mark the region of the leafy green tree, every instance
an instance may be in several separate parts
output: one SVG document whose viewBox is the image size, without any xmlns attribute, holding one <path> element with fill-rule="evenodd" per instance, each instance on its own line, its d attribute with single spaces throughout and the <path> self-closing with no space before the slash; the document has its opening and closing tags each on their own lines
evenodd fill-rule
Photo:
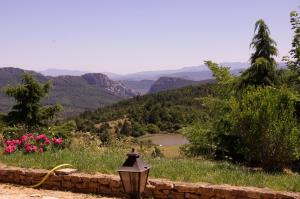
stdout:
<svg viewBox="0 0 300 199">
<path fill-rule="evenodd" d="M 230 72 L 230 68 L 225 66 L 219 66 L 218 64 L 211 61 L 206 61 L 203 63 L 205 63 L 212 73 L 214 78 L 216 79 L 216 84 L 215 82 L 214 87 L 215 93 L 218 93 L 218 95 L 223 97 L 227 97 L 232 95 L 234 91 L 234 85 L 236 84 L 237 78 L 233 76 Z"/>
<path fill-rule="evenodd" d="M 300 77 L 299 79 L 300 73 L 300 17 L 298 12 L 293 10 L 290 14 L 290 21 L 292 28 L 291 28 L 294 34 L 293 37 L 292 43 L 292 47 L 289 53 L 291 55 L 289 56 L 284 56 L 282 60 L 286 62 L 288 69 L 285 70 L 282 76 L 281 76 L 284 81 L 281 81 L 284 83 L 290 86 L 299 91 L 300 89 Z"/>
<path fill-rule="evenodd" d="M 36 81 L 32 75 L 27 73 L 23 77 L 22 84 L 15 86 L 9 86 L 5 89 L 5 93 L 9 96 L 15 98 L 16 104 L 12 107 L 12 111 L 8 113 L 6 120 L 10 123 L 8 124 L 24 124 L 28 129 L 32 129 L 39 126 L 49 124 L 49 119 L 53 119 L 56 113 L 62 109 L 60 105 L 46 106 L 43 107 L 41 104 L 41 99 L 46 96 L 49 92 L 51 84 L 48 82 L 44 84 L 41 84 Z"/>
<path fill-rule="evenodd" d="M 290 14 L 290 22 L 292 26 L 293 34 L 294 32 L 292 43 L 292 48 L 290 51 L 290 57 L 285 57 L 283 58 L 287 63 L 289 69 L 298 73 L 299 76 L 300 74 L 300 17 L 298 12 L 296 11 L 292 11 Z"/>
</svg>

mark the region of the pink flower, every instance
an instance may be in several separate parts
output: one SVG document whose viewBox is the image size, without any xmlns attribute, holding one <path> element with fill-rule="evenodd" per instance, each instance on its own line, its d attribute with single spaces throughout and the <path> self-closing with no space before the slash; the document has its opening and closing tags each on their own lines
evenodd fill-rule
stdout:
<svg viewBox="0 0 300 199">
<path fill-rule="evenodd" d="M 22 144 L 21 140 L 17 139 L 16 140 L 12 140 L 15 145 L 21 145 Z"/>
<path fill-rule="evenodd" d="M 37 146 L 32 146 L 31 149 L 32 152 L 37 152 Z"/>
<path fill-rule="evenodd" d="M 15 152 L 16 148 L 16 146 L 14 145 L 10 145 L 6 147 L 4 152 L 10 154 L 14 152 Z"/>
<path fill-rule="evenodd" d="M 24 143 L 27 141 L 28 137 L 26 134 L 21 137 L 21 142 Z"/>
<path fill-rule="evenodd" d="M 25 149 L 26 153 L 30 153 L 32 150 L 32 148 L 30 144 L 29 144 L 25 146 Z"/>
<path fill-rule="evenodd" d="M 5 141 L 5 144 L 6 148 L 4 149 L 4 153 L 10 154 L 15 152 L 17 150 L 21 150 L 25 152 L 26 153 L 32 153 L 37 152 L 42 153 L 46 150 L 48 145 L 53 145 L 58 146 L 62 145 L 63 141 L 63 139 L 61 138 L 57 138 L 53 137 L 52 139 L 46 136 L 48 135 L 44 134 L 36 135 L 28 132 L 20 137 L 19 139 L 9 140 Z"/>
<path fill-rule="evenodd" d="M 47 138 L 44 143 L 45 145 L 49 145 L 51 143 L 49 139 Z"/>
<path fill-rule="evenodd" d="M 48 139 L 48 138 L 45 134 L 41 134 L 41 135 L 36 136 L 36 140 L 44 140 L 44 141 Z"/>
<path fill-rule="evenodd" d="M 61 138 L 52 138 L 52 142 L 56 145 L 61 145 L 63 141 L 63 139 Z"/>
<path fill-rule="evenodd" d="M 5 143 L 7 146 L 14 145 L 13 141 L 9 140 L 8 139 Z"/>
</svg>

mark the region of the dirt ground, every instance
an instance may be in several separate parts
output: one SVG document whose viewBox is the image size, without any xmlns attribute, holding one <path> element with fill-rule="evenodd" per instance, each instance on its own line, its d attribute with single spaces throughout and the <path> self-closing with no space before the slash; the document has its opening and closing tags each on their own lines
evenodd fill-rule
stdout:
<svg viewBox="0 0 300 199">
<path fill-rule="evenodd" d="M 27 188 L 27 187 L 8 184 L 0 184 L 0 199 L 114 199 L 90 194 L 80 194 L 76 193 L 59 191 L 47 190 L 37 189 Z"/>
</svg>

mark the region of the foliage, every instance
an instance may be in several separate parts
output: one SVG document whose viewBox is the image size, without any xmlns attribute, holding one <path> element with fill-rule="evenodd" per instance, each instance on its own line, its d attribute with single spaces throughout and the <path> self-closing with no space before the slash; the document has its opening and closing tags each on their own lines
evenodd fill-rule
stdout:
<svg viewBox="0 0 300 199">
<path fill-rule="evenodd" d="M 216 90 L 216 95 L 202 98 L 198 100 L 204 105 L 206 114 L 206 120 L 187 129 L 186 134 L 190 141 L 190 145 L 184 149 L 190 155 L 203 155 L 220 159 L 229 159 L 235 161 L 243 162 L 252 165 L 258 165 L 268 169 L 281 169 L 299 158 L 300 136 L 299 126 L 297 122 L 295 106 L 298 97 L 289 89 L 285 87 L 276 88 L 268 87 L 255 87 L 249 88 L 236 96 L 233 91 L 231 96 L 218 95 L 218 90 Z M 222 85 L 222 80 L 216 84 Z"/>
<path fill-rule="evenodd" d="M 154 124 L 148 124 L 147 127 L 147 132 L 151 134 L 155 134 L 160 132 L 160 129 Z"/>
<path fill-rule="evenodd" d="M 250 60 L 251 64 L 252 64 L 256 63 L 256 59 L 260 58 L 264 58 L 268 62 L 271 64 L 275 64 L 275 60 L 274 60 L 273 56 L 277 56 L 278 52 L 276 48 L 276 43 L 270 36 L 270 31 L 268 27 L 265 22 L 261 19 L 255 23 L 254 33 L 255 32 L 256 33 L 254 36 L 250 45 L 255 51 L 251 56 Z"/>
<path fill-rule="evenodd" d="M 285 56 L 283 57 L 283 61 L 285 61 L 287 66 L 289 70 L 286 70 L 284 83 L 285 83 L 292 87 L 298 91 L 300 90 L 300 77 L 299 79 L 300 71 L 300 20 L 299 13 L 295 11 L 294 11 L 290 13 L 290 21 L 292 28 L 291 28 L 294 34 L 293 37 L 292 44 L 292 48 L 289 52 L 290 56 Z"/>
<path fill-rule="evenodd" d="M 276 82 L 276 64 L 274 56 L 277 56 L 276 42 L 270 37 L 270 32 L 268 27 L 262 19 L 261 19 L 256 22 L 255 26 L 255 30 L 256 34 L 253 38 L 250 46 L 255 50 L 250 59 L 251 67 L 242 73 L 238 87 L 240 91 L 241 90 L 246 88 L 249 86 L 273 86 Z"/>
<path fill-rule="evenodd" d="M 189 141 L 190 142 L 189 144 L 182 147 L 183 152 L 187 155 L 192 157 L 195 156 L 203 156 L 209 158 L 214 158 L 216 148 L 214 143 L 212 131 L 211 132 L 210 128 L 206 127 L 205 124 L 203 124 L 197 123 L 185 129 L 185 135 Z"/>
<path fill-rule="evenodd" d="M 233 85 L 242 81 L 245 76 L 230 78 L 230 74 L 223 67 L 211 62 L 206 62 L 213 73 L 217 80 L 214 90 L 215 95 L 200 98 L 199 100 L 203 105 L 206 116 L 201 122 L 186 129 L 186 135 L 190 141 L 190 145 L 186 146 L 184 150 L 186 154 L 195 156 L 202 155 L 219 159 L 227 159 L 244 163 L 261 166 L 268 170 L 281 169 L 299 158 L 299 144 L 300 132 L 297 120 L 296 113 L 297 96 L 291 90 L 284 86 L 276 88 L 267 86 L 268 78 L 274 75 L 268 75 L 268 72 L 278 73 L 274 68 L 270 70 L 264 69 L 269 63 L 263 58 L 255 59 L 261 66 L 252 65 L 247 74 L 248 75 L 252 74 L 251 78 L 246 79 L 252 83 L 247 82 L 248 87 L 238 93 Z M 249 85 L 255 85 L 255 87 L 249 87 Z M 285 76 L 281 75 L 282 79 Z"/>
<path fill-rule="evenodd" d="M 50 134 L 52 134 L 54 136 L 63 138 L 65 140 L 69 139 L 76 130 L 77 128 L 76 124 L 74 120 L 70 120 L 60 125 L 53 126 L 50 128 L 49 128 L 47 133 Z"/>
<path fill-rule="evenodd" d="M 249 68 L 241 75 L 239 89 L 247 88 L 247 86 L 274 86 L 276 82 L 276 69 L 274 65 L 266 59 L 262 57 L 258 58 L 257 58 L 250 68 Z"/>
<path fill-rule="evenodd" d="M 156 125 L 160 131 L 166 131 L 173 132 L 191 123 L 202 119 L 202 105 L 198 102 L 197 98 L 208 95 L 211 91 L 211 84 L 206 85 L 190 86 L 185 88 L 141 96 L 136 97 L 132 99 L 122 101 L 113 105 L 100 108 L 94 111 L 88 111 L 75 118 L 78 130 L 83 131 L 96 132 L 95 124 L 117 120 L 121 118 L 127 118 L 128 122 L 123 129 L 122 135 L 127 135 L 138 136 L 146 133 L 148 124 Z"/>
<path fill-rule="evenodd" d="M 45 125 L 49 124 L 49 120 L 52 120 L 56 113 L 61 110 L 61 106 L 57 105 L 42 107 L 40 102 L 42 98 L 46 96 L 50 89 L 50 81 L 44 84 L 40 84 L 35 80 L 33 76 L 29 74 L 25 74 L 23 78 L 22 84 L 17 86 L 9 86 L 5 89 L 5 93 L 9 96 L 15 99 L 16 103 L 13 107 L 11 112 L 9 112 L 7 116 L 7 120 L 9 124 L 24 124 L 28 129 L 32 129 L 36 127 Z"/>
<path fill-rule="evenodd" d="M 4 139 L 16 139 L 24 134 L 25 131 L 26 133 L 26 128 L 22 126 L 6 126 L 2 128 L 0 133 L 1 133 Z"/>
<path fill-rule="evenodd" d="M 152 157 L 155 158 L 160 158 L 164 157 L 164 156 L 160 149 L 156 146 L 155 145 L 153 152 L 151 154 Z"/>
<path fill-rule="evenodd" d="M 228 101 L 230 111 L 224 116 L 224 120 L 217 125 L 226 126 L 225 133 L 226 139 L 233 137 L 236 144 L 235 145 L 234 149 L 246 162 L 260 165 L 267 169 L 281 169 L 299 157 L 300 137 L 300 131 L 299 126 L 295 117 L 295 104 L 296 96 L 288 89 L 284 87 L 283 88 L 275 89 L 271 87 L 264 87 L 266 88 L 251 89 L 243 94 L 242 99 L 238 99 L 233 97 Z M 225 144 L 223 151 L 226 154 L 232 146 L 226 146 Z"/>
<path fill-rule="evenodd" d="M 216 80 L 216 82 L 213 87 L 215 92 L 218 93 L 219 96 L 226 97 L 232 95 L 233 91 L 234 93 L 234 89 L 237 79 L 237 77 L 233 76 L 230 72 L 230 68 L 225 66 L 219 66 L 218 64 L 211 61 L 206 61 L 204 62 L 211 71 L 213 75 L 213 76 Z"/>
<path fill-rule="evenodd" d="M 293 36 L 292 44 L 292 48 L 290 51 L 290 57 L 284 57 L 284 59 L 287 63 L 288 68 L 298 73 L 299 76 L 300 72 L 300 20 L 299 13 L 296 11 L 292 11 L 290 14 L 290 21 L 294 35 Z"/>
<path fill-rule="evenodd" d="M 100 128 L 96 130 L 96 134 L 99 138 L 101 141 L 103 145 L 107 145 L 111 144 L 113 137 L 112 139 L 112 135 L 109 131 L 110 126 L 109 125 L 108 123 L 104 123 Z"/>
<path fill-rule="evenodd" d="M 132 127 L 131 123 L 127 120 L 125 120 L 125 121 L 120 132 L 122 134 L 127 136 L 131 135 L 133 130 Z"/>
<path fill-rule="evenodd" d="M 190 141 L 190 145 L 184 148 L 188 155 L 203 155 L 219 159 L 228 159 L 237 162 L 242 162 L 250 165 L 261 166 L 265 169 L 270 170 L 280 170 L 299 159 L 300 137 L 300 131 L 298 123 L 297 97 L 292 90 L 282 84 L 289 80 L 290 75 L 288 70 L 277 70 L 275 61 L 273 57 L 277 55 L 276 42 L 269 37 L 270 32 L 263 20 L 258 20 L 255 25 L 255 35 L 250 45 L 256 50 L 251 56 L 251 67 L 244 72 L 240 77 L 234 77 L 230 75 L 228 68 L 216 64 L 210 61 L 205 62 L 212 72 L 217 81 L 214 87 L 214 95 L 200 98 L 199 101 L 203 104 L 206 115 L 203 121 L 187 129 L 186 134 Z"/>
</svg>

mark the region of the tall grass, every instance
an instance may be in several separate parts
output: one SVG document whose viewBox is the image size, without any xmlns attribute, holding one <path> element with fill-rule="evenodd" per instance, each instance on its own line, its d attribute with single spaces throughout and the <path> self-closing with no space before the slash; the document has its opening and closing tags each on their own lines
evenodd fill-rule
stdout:
<svg viewBox="0 0 300 199">
<path fill-rule="evenodd" d="M 217 162 L 205 160 L 187 159 L 166 159 L 162 158 L 158 159 L 146 155 L 142 158 L 151 165 L 150 177 L 155 178 L 164 178 L 177 181 L 196 182 L 206 182 L 216 184 L 227 184 L 245 186 L 266 187 L 277 190 L 295 191 L 300 192 L 300 175 L 295 173 L 287 174 L 272 174 L 261 171 L 254 171 L 244 167 L 225 162 Z M 63 163 L 67 163 L 71 164 L 80 171 L 90 173 L 99 172 L 113 174 L 117 174 L 116 171 L 125 159 L 126 157 L 126 151 L 122 150 L 114 150 L 107 148 L 109 149 L 93 150 L 82 149 L 76 150 L 72 150 L 66 149 L 54 152 L 49 151 L 43 154 L 33 154 L 25 155 L 19 152 L 12 155 L 6 155 L 0 156 L 0 162 L 7 165 L 29 168 L 42 168 L 49 169 Z"/>
</svg>

